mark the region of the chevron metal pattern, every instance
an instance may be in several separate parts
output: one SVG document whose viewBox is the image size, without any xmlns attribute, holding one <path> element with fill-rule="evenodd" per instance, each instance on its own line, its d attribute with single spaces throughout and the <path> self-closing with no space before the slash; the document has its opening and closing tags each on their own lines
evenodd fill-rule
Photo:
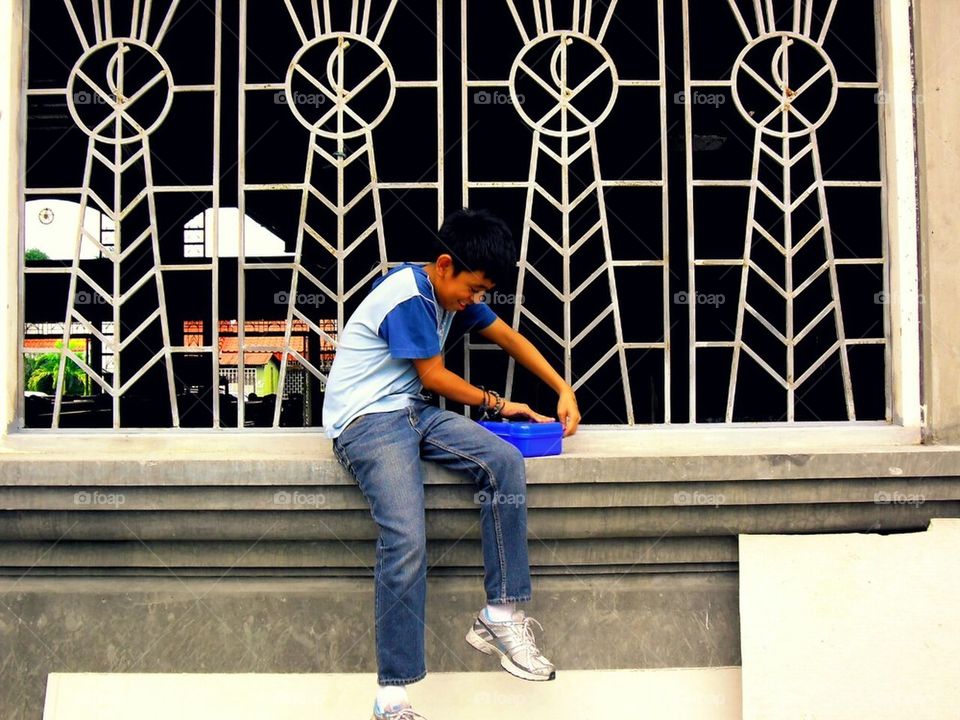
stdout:
<svg viewBox="0 0 960 720">
<path fill-rule="evenodd" d="M 750 199 L 725 421 L 733 421 L 741 354 L 747 354 L 786 390 L 787 421 L 794 421 L 797 390 L 831 357 L 839 353 L 848 419 L 855 420 L 851 380 L 824 184 L 815 130 L 829 117 L 836 99 L 836 73 L 830 60 L 809 35 L 812 18 L 812 6 L 809 2 L 804 12 L 794 7 L 793 30 L 777 32 L 774 14 L 757 14 L 762 32 L 747 44 L 734 71 L 733 90 L 736 103 L 744 118 L 755 127 Z M 806 367 L 797 367 L 797 348 L 828 318 L 834 325 L 836 340 Z M 755 321 L 784 347 L 785 371 L 777 372 L 775 358 L 768 352 L 767 357 L 744 340 L 744 328 L 747 321 Z M 784 301 L 784 323 L 780 326 L 749 301 L 750 281 L 767 283 Z M 756 84 L 773 99 L 774 108 L 759 121 L 745 108 L 738 91 L 738 77 Z M 829 278 L 828 294 L 817 302 L 820 312 L 798 329 L 795 303 L 804 292 L 815 292 L 814 283 L 825 272 Z M 830 101 L 816 118 L 809 118 L 798 108 L 803 94 L 819 82 L 831 82 Z M 807 77 L 791 78 L 789 61 L 795 49 L 805 46 L 820 52 L 821 67 Z M 756 240 L 769 242 L 778 252 L 784 266 L 784 283 L 774 280 L 772 267 L 765 268 L 753 255 L 752 248 Z M 795 259 L 809 242 L 823 244 L 823 262 L 803 278 Z M 778 193 L 760 178 L 761 160 L 772 159 L 780 168 Z M 764 45 L 774 48 L 769 72 L 754 69 L 750 62 L 755 50 Z M 815 193 L 818 201 L 816 222 L 801 225 L 799 209 Z M 768 202 L 776 209 L 761 219 L 757 208 Z M 810 185 L 797 187 L 795 178 L 813 176 Z M 802 145 L 795 148 L 791 141 L 802 139 Z M 766 137 L 774 141 L 774 148 L 765 141 Z M 770 224 L 770 215 L 778 219 Z"/>
<path fill-rule="evenodd" d="M 77 125 L 88 135 L 87 151 L 62 345 L 52 427 L 59 427 L 67 356 L 75 362 L 113 398 L 113 428 L 121 427 L 120 398 L 157 363 L 164 362 L 173 426 L 179 427 L 171 343 L 163 284 L 149 136 L 164 121 L 172 100 L 173 78 L 158 48 L 175 14 L 178 2 L 172 2 L 157 32 L 150 38 L 149 5 L 134 11 L 129 35 L 114 35 L 108 12 L 103 22 L 95 6 L 92 44 L 68 1 L 74 25 L 85 52 L 74 65 L 68 90 L 68 106 Z M 75 322 L 98 338 L 115 360 L 111 383 L 70 349 L 70 335 Z M 155 323 L 159 323 L 163 343 L 139 368 L 120 364 L 121 352 L 136 341 Z M 79 266 L 83 243 L 91 241 L 112 264 L 112 282 L 105 288 Z M 113 225 L 114 244 L 106 246 L 84 228 L 83 219 L 88 206 L 99 210 Z M 132 114 L 137 102 L 151 91 L 162 91 L 162 84 L 167 84 L 164 108 L 148 123 Z M 112 310 L 113 335 L 105 336 L 84 313 L 88 302 L 108 304 Z M 134 88 L 127 85 L 126 64 L 153 65 L 154 75 Z M 96 98 L 109 112 L 95 121 L 77 110 L 77 98 Z M 145 310 L 143 303 L 127 305 L 131 297 L 149 292 Z M 147 266 L 143 269 L 144 255 L 133 256 L 144 245 L 149 248 Z M 108 196 L 94 190 L 94 186 L 113 188 Z M 104 67 L 105 75 L 96 74 L 95 69 Z"/>
<path fill-rule="evenodd" d="M 827 198 L 827 187 L 882 187 L 882 181 L 826 181 L 817 132 L 834 111 L 839 91 L 848 88 L 880 90 L 880 83 L 841 81 L 824 47 L 839 0 L 820 0 L 779 5 L 779 16 L 770 1 L 726 0 L 745 42 L 728 80 L 694 80 L 691 75 L 689 38 L 685 54 L 685 93 L 712 86 L 729 88 L 739 116 L 753 131 L 751 175 L 746 181 L 689 179 L 694 187 L 744 186 L 750 190 L 741 258 L 697 258 L 693 227 L 688 231 L 689 295 L 696 298 L 698 269 L 709 266 L 740 268 L 736 323 L 731 340 L 699 340 L 696 302 L 690 308 L 691 390 L 689 400 L 691 420 L 697 421 L 697 350 L 703 348 L 732 348 L 724 421 L 730 423 L 745 419 L 736 404 L 754 386 L 752 372 L 768 376 L 782 389 L 785 411 L 781 420 L 796 422 L 801 390 L 818 382 L 827 371 L 838 365 L 841 379 L 837 399 L 843 406 L 847 420 L 857 420 L 848 348 L 853 345 L 884 344 L 886 338 L 848 337 L 845 327 L 837 268 L 841 265 L 883 265 L 884 258 L 837 258 Z M 692 108 L 686 104 L 688 174 L 692 174 L 690 127 Z M 688 220 L 693 220 L 693 196 L 688 193 Z M 690 16 L 689 0 L 684 0 L 685 23 Z"/>
<path fill-rule="evenodd" d="M 291 343 L 291 329 L 296 321 L 301 321 L 326 344 L 335 344 L 337 339 L 296 305 L 306 286 L 337 304 L 337 327 L 344 326 L 346 302 L 379 274 L 386 274 L 388 267 L 380 189 L 392 186 L 379 181 L 374 147 L 374 129 L 390 112 L 398 86 L 430 86 L 430 83 L 398 82 L 390 60 L 379 47 L 398 3 L 391 0 L 382 13 L 373 14 L 374 0 L 352 0 L 348 27 L 337 29 L 328 4 L 313 3 L 307 17 L 297 12 L 289 1 L 285 6 L 302 45 L 290 64 L 284 88 L 292 114 L 309 133 L 309 144 L 305 160 L 295 252 L 290 263 L 272 263 L 271 268 L 292 270 L 283 347 L 243 346 L 247 349 L 282 351 L 279 386 L 284 387 L 289 357 L 294 359 L 322 382 L 327 376 Z M 366 117 L 351 105 L 358 94 L 383 76 L 388 79 L 388 94 L 375 117 Z M 343 270 L 351 254 L 364 244 L 375 244 L 378 262 L 350 285 Z M 305 267 L 305 244 L 315 244 L 331 257 L 337 273 L 332 283 Z M 294 82 L 303 82 L 325 100 L 321 112 L 303 112 L 292 100 L 297 97 Z M 349 64 L 365 53 L 372 68 L 350 86 L 346 78 Z M 336 192 L 319 188 L 314 179 L 321 165 L 336 168 Z M 318 217 L 329 221 L 326 226 L 336 226 L 336 237 L 325 236 L 315 225 Z M 351 221 L 351 214 L 374 219 L 359 231 Z M 363 144 L 347 153 L 343 141 L 358 137 Z M 326 75 L 317 75 L 311 71 L 307 61 L 326 68 Z M 275 403 L 273 425 L 280 426 L 281 402 Z M 351 197 L 346 195 L 350 187 L 360 187 Z"/>
<path fill-rule="evenodd" d="M 664 304 L 662 329 L 669 326 L 667 249 L 668 227 L 667 212 L 663 212 L 661 259 L 643 260 L 613 257 L 606 194 L 609 187 L 659 187 L 666 203 L 663 178 L 641 181 L 603 178 L 597 130 L 614 108 L 620 89 L 626 86 L 660 88 L 661 120 L 661 152 L 665 153 L 663 54 L 659 53 L 660 80 L 624 80 L 602 42 L 615 16 L 617 3 L 575 2 L 569 5 L 570 27 L 558 27 L 559 3 L 532 1 L 532 12 L 521 14 L 514 0 L 506 0 L 524 46 L 514 60 L 509 81 L 474 81 L 469 87 L 508 85 L 514 109 L 532 133 L 528 179 L 520 185 L 526 192 L 516 297 L 511 325 L 518 330 L 523 319 L 538 328 L 551 355 L 570 384 L 627 424 L 635 423 L 634 401 L 627 350 L 662 351 L 664 387 L 669 388 L 670 351 L 668 342 L 633 342 L 624 337 L 621 302 L 615 267 L 652 267 L 661 270 Z M 609 362 L 616 362 L 616 374 L 622 391 L 617 399 L 606 402 L 586 384 Z M 520 81 L 532 85 L 546 97 L 546 112 L 531 115 L 517 88 Z M 561 272 L 549 278 L 541 271 L 546 259 L 531 248 L 533 238 L 546 247 L 545 254 L 558 256 Z M 572 304 L 590 290 L 595 295 L 599 285 L 602 298 L 585 319 L 583 312 L 572 313 Z M 578 96 L 601 85 L 609 93 L 589 106 L 578 105 Z M 465 185 L 465 205 L 469 188 L 519 186 L 508 182 L 470 182 L 469 175 Z M 598 246 L 592 257 L 601 259 L 588 269 L 584 267 L 585 247 Z M 506 393 L 514 390 L 515 361 L 508 361 Z M 664 394 L 666 423 L 670 421 L 670 392 Z M 484 346 L 466 344 L 468 370 L 470 351 Z M 545 318 L 561 316 L 562 324 L 548 322 Z M 663 5 L 657 3 L 661 24 L 661 46 Z M 531 292 L 535 285 L 546 290 L 545 294 Z"/>
</svg>

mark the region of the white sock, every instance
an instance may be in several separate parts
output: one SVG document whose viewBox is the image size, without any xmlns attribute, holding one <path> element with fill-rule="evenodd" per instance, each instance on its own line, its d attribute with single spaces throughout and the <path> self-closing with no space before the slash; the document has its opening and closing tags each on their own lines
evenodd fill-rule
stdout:
<svg viewBox="0 0 960 720">
<path fill-rule="evenodd" d="M 496 605 L 487 604 L 485 610 L 486 618 L 493 622 L 507 622 L 511 621 L 515 610 L 515 603 L 508 603 Z"/>
<path fill-rule="evenodd" d="M 408 698 L 405 686 L 399 685 L 380 685 L 377 692 L 376 699 L 377 704 L 380 710 L 386 710 L 391 706 L 396 706 L 408 702 Z"/>
</svg>

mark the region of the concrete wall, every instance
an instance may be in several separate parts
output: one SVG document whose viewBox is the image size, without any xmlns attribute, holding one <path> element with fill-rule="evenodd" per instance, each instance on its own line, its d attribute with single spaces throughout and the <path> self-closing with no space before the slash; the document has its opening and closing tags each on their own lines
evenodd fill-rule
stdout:
<svg viewBox="0 0 960 720">
<path fill-rule="evenodd" d="M 957 376 L 960 365 L 960 324 L 956 314 L 960 304 L 960 252 L 958 212 L 958 179 L 960 175 L 960 48 L 957 41 L 957 30 L 960 26 L 960 4 L 954 0 L 915 0 L 915 24 L 920 176 L 921 264 L 924 400 L 927 407 L 930 439 L 937 443 L 960 443 L 960 383 Z"/>
<path fill-rule="evenodd" d="M 54 578 L 0 579 L 0 593 L 7 608 L 0 617 L 0 664 L 0 715 L 5 720 L 40 720 L 47 672 L 202 672 L 284 673 L 375 672 L 372 592 L 369 578 L 201 579 L 169 576 L 161 578 Z M 670 576 L 534 577 L 535 600 L 526 609 L 545 626 L 538 636 L 545 654 L 565 670 L 686 666 L 695 655 L 698 665 L 723 666 L 739 665 L 736 575 L 732 572 Z M 425 636 L 428 672 L 496 670 L 497 663 L 470 648 L 463 639 L 474 614 L 484 605 L 481 577 L 435 577 L 429 581 Z"/>
</svg>

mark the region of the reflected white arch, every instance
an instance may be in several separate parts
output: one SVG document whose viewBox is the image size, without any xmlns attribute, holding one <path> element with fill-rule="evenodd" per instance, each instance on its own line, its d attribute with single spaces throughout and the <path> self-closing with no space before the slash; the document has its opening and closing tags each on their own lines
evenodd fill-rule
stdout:
<svg viewBox="0 0 960 720">
<path fill-rule="evenodd" d="M 80 207 L 78 202 L 67 200 L 42 198 L 27 201 L 24 206 L 24 250 L 40 250 L 50 259 L 73 260 Z M 271 257 L 294 255 L 285 249 L 283 239 L 248 216 L 244 224 L 246 257 L 262 256 Z M 235 208 L 220 208 L 218 257 L 239 257 L 239 210 Z M 213 257 L 213 235 L 214 209 L 208 209 L 196 215 L 183 225 L 185 246 L 194 233 L 198 242 L 203 242 L 203 257 Z M 84 213 L 84 229 L 107 246 L 112 246 L 113 221 L 98 210 L 88 206 Z M 86 237 L 82 237 L 80 259 L 96 259 L 102 256 L 98 247 Z"/>
<path fill-rule="evenodd" d="M 270 257 L 294 255 L 285 249 L 283 239 L 247 215 L 244 219 L 244 241 L 246 257 L 266 256 Z M 219 209 L 218 246 L 217 257 L 239 257 L 239 209 L 227 207 Z M 214 210 L 210 208 L 196 215 L 184 224 L 184 240 L 185 246 L 189 243 L 191 235 L 195 235 L 197 247 L 202 237 L 203 249 L 203 257 L 213 257 L 213 242 Z"/>
<path fill-rule="evenodd" d="M 24 249 L 28 251 L 34 249 L 42 251 L 49 259 L 66 260 L 73 260 L 80 209 L 79 202 L 56 199 L 45 198 L 25 201 L 24 209 Z M 113 244 L 108 235 L 113 233 L 114 222 L 98 210 L 88 206 L 84 213 L 83 228 L 106 245 Z M 81 243 L 80 259 L 94 259 L 100 257 L 100 251 L 92 241 L 83 236 Z"/>
</svg>

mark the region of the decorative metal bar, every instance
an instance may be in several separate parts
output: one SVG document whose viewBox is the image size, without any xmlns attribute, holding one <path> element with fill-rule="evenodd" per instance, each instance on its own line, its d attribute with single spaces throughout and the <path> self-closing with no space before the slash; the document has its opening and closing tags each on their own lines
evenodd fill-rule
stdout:
<svg viewBox="0 0 960 720">
<path fill-rule="evenodd" d="M 127 37 L 113 37 L 111 3 L 104 3 L 106 40 L 100 23 L 99 4 L 94 1 L 94 33 L 99 41 L 83 53 L 72 69 L 66 92 L 71 117 L 88 138 L 74 251 L 52 421 L 52 427 L 59 427 L 67 357 L 76 360 L 70 346 L 72 329 L 71 318 L 78 319 L 85 328 L 94 324 L 81 313 L 82 302 L 78 295 L 78 280 L 82 280 L 101 301 L 111 306 L 113 333 L 108 340 L 104 334 L 97 334 L 113 358 L 112 387 L 114 429 L 121 427 L 120 398 L 159 358 L 164 360 L 173 427 L 179 426 L 166 303 L 159 267 L 161 262 L 158 227 L 153 188 L 150 143 L 150 134 L 163 123 L 173 101 L 174 83 L 169 69 L 155 46 Z M 162 343 L 152 358 L 124 381 L 121 353 L 154 322 L 159 320 Z M 112 288 L 106 289 L 79 266 L 84 242 L 91 242 L 112 266 Z M 112 223 L 112 242 L 109 247 L 84 228 L 85 210 L 92 204 Z M 152 265 L 140 274 L 125 292 L 120 284 L 133 267 L 129 262 L 132 252 L 150 238 Z M 75 105 L 78 87 L 102 99 L 108 110 L 99 121 L 89 113 L 81 114 Z M 150 283 L 155 293 L 157 305 L 138 320 L 135 309 L 124 307 L 127 300 Z M 165 100 L 159 111 L 142 123 L 130 114 L 137 102 L 150 93 Z M 129 87 L 126 69 L 128 53 L 135 53 L 135 63 L 149 70 L 152 65 L 157 71 L 138 87 Z M 105 200 L 93 187 L 93 171 L 113 176 L 112 190 Z M 136 165 L 142 168 L 143 185 L 139 189 L 124 181 L 124 173 Z M 132 211 L 145 202 L 147 209 L 146 227 L 134 229 Z M 101 385 L 111 385 L 92 367 L 87 374 Z M 122 239 L 131 231 L 132 242 L 126 244 Z M 75 28 L 82 38 L 84 30 L 75 21 Z M 123 332 L 133 325 L 137 327 L 124 337 Z M 123 195 L 135 194 L 125 205 Z M 104 77 L 99 77 L 103 63 L 106 59 Z M 124 157 L 123 148 L 132 148 Z M 67 11 L 76 17 L 68 3 Z M 112 158 L 106 151 L 112 147 Z"/>
<path fill-rule="evenodd" d="M 836 8 L 838 0 L 831 0 L 829 7 L 822 26 L 821 31 L 816 41 L 817 46 L 822 46 L 829 32 L 832 21 Z"/>
<path fill-rule="evenodd" d="M 373 0 L 364 0 L 364 5 L 361 32 L 362 35 L 367 36 L 369 33 L 369 29 L 370 13 Z"/>
<path fill-rule="evenodd" d="M 541 35 L 545 32 L 541 10 L 540 4 L 540 0 L 533 0 L 536 35 Z M 464 24 L 464 36 L 466 28 Z M 522 35 L 526 35 L 523 32 Z"/>
<path fill-rule="evenodd" d="M 696 228 L 694 210 L 694 189 L 695 185 L 693 159 L 692 116 L 692 102 L 686 102 L 683 107 L 684 115 L 684 149 L 686 186 L 685 190 L 687 238 L 687 285 L 689 297 L 697 298 L 696 253 Z M 696 302 L 690 302 L 688 308 L 687 328 L 690 347 L 688 355 L 688 416 L 690 424 L 697 423 L 697 347 Z M 685 97 L 690 99 L 693 86 L 691 68 L 690 15 L 689 0 L 682 0 L 683 40 L 683 80 Z M 736 8 L 736 0 L 728 0 L 737 17 L 742 18 Z M 744 35 L 749 43 L 750 33 L 744 30 Z"/>
<path fill-rule="evenodd" d="M 664 2 L 660 0 L 657 5 L 658 19 L 659 90 L 660 112 L 660 143 L 661 165 L 660 191 L 661 201 L 661 258 L 658 262 L 662 265 L 662 300 L 663 310 L 662 331 L 664 340 L 662 344 L 663 352 L 664 423 L 669 424 L 673 421 L 672 380 L 672 345 L 669 340 L 672 329 L 670 284 L 671 270 L 668 260 L 670 256 L 670 239 L 671 233 L 669 199 L 667 188 L 667 179 L 669 175 L 668 132 L 666 119 L 667 115 L 667 85 L 665 11 Z M 625 344 L 625 348 L 629 349 L 631 344 Z"/>
<path fill-rule="evenodd" d="M 165 16 L 157 35 L 152 44 L 156 48 L 158 49 L 170 26 L 179 4 L 180 0 L 171 0 L 171 4 Z"/>
<path fill-rule="evenodd" d="M 611 0 L 610 4 L 607 7 L 602 24 L 596 36 L 596 42 L 602 44 L 610 23 L 614 16 L 618 2 L 618 0 Z M 662 6 L 662 0 L 660 0 L 659 6 Z"/>
<path fill-rule="evenodd" d="M 112 5 L 112 0 L 104 0 L 104 18 L 105 36 L 107 40 L 113 37 Z"/>
<path fill-rule="evenodd" d="M 237 295 L 237 371 L 238 387 L 243 381 L 245 369 L 246 327 L 246 223 L 241 220 L 246 217 L 246 155 L 247 151 L 245 133 L 247 71 L 248 13 L 248 0 L 240 0 L 239 54 L 238 65 L 238 109 L 237 158 L 238 180 L 237 194 L 238 212 L 241 219 L 238 228 Z M 244 393 L 239 391 L 237 406 L 237 428 L 244 428 L 246 406 Z M 214 318 L 215 323 L 219 323 L 219 318 Z M 219 379 L 217 379 L 217 386 L 219 394 Z"/>
<path fill-rule="evenodd" d="M 562 304 L 563 329 L 547 327 L 539 311 L 523 300 L 513 307 L 513 327 L 518 328 L 523 317 L 556 343 L 565 379 L 577 388 L 616 355 L 624 405 L 623 418 L 631 425 L 635 419 L 626 349 L 663 349 L 666 422 L 670 420 L 668 343 L 628 343 L 623 335 L 615 267 L 656 267 L 661 271 L 664 298 L 663 325 L 669 324 L 670 309 L 667 303 L 670 270 L 664 260 L 613 260 L 605 189 L 613 187 L 656 187 L 661 194 L 663 212 L 662 257 L 668 256 L 669 218 L 665 181 L 667 173 L 664 5 L 658 2 L 658 57 L 660 69 L 658 80 L 621 79 L 601 40 L 613 19 L 617 3 L 606 6 L 603 21 L 593 38 L 589 19 L 593 2 L 588 2 L 581 19 L 579 4 L 572 5 L 571 30 L 551 29 L 554 17 L 552 4 L 547 2 L 542 13 L 538 2 L 533 4 L 536 34 L 528 37 L 523 31 L 515 6 L 506 0 L 525 45 L 514 61 L 509 80 L 488 79 L 468 81 L 464 57 L 462 76 L 464 117 L 468 112 L 465 93 L 470 86 L 507 86 L 515 96 L 518 78 L 534 83 L 553 101 L 539 117 L 529 117 L 516 102 L 513 107 L 532 131 L 531 154 L 527 181 L 471 181 L 468 154 L 464 149 L 464 202 L 469 205 L 469 191 L 474 188 L 523 188 L 527 193 L 521 237 L 517 296 L 522 299 L 531 280 Z M 615 104 L 619 87 L 658 87 L 660 104 L 661 178 L 647 180 L 603 179 L 596 130 Z M 574 353 L 600 328 L 611 327 L 614 338 L 612 347 L 578 379 L 573 377 Z M 611 303 L 590 320 L 573 319 L 571 302 L 596 286 L 603 276 Z M 534 236 L 562 258 L 562 277 L 547 278 L 538 270 L 529 254 Z M 574 254 L 587 244 L 597 243 L 604 259 L 573 287 L 571 269 Z M 575 101 L 582 91 L 602 80 L 610 83 L 612 90 L 606 107 L 578 108 Z M 597 61 L 582 70 L 576 85 L 567 86 L 569 47 L 577 42 L 579 53 L 592 52 Z M 552 238 L 534 212 L 534 198 L 545 201 L 559 217 L 560 235 Z M 576 178 L 582 186 L 574 197 L 571 191 L 571 164 L 589 153 L 590 176 Z M 586 231 L 572 232 L 571 213 L 585 211 L 597 217 Z M 529 59 L 552 53 L 552 78 L 539 73 Z M 556 195 L 536 179 L 541 172 L 555 174 L 560 189 Z M 509 358 L 505 391 L 510 392 L 515 380 L 515 362 Z M 467 343 L 465 366 L 469 375 L 469 352 L 480 344 Z M 467 17 L 467 4 L 464 0 L 462 16 Z M 462 33 L 470 32 L 464 23 Z"/>
<path fill-rule="evenodd" d="M 99 0 L 91 0 L 94 25 L 95 41 L 98 44 L 104 41 L 102 23 L 100 15 L 100 9 Z"/>
<path fill-rule="evenodd" d="M 291 0 L 284 0 L 287 10 L 296 31 L 301 41 L 304 45 L 308 42 L 308 38 L 298 17 L 296 12 L 293 7 Z"/>
<path fill-rule="evenodd" d="M 438 177 L 434 181 L 381 183 L 378 176 L 373 131 L 391 110 L 397 89 L 412 87 L 433 89 L 440 96 L 442 5 L 437 1 L 437 79 L 398 82 L 392 64 L 380 47 L 398 0 L 392 0 L 375 30 L 370 23 L 371 1 L 352 0 L 346 31 L 334 30 L 328 0 L 323 3 L 322 34 L 318 2 L 311 4 L 314 38 L 308 38 L 290 0 L 285 0 L 288 13 L 302 45 L 291 61 L 283 87 L 294 119 L 309 132 L 302 182 L 268 183 L 246 183 L 246 172 L 242 165 L 240 192 L 296 189 L 302 194 L 293 260 L 289 263 L 241 263 L 241 269 L 289 269 L 291 273 L 281 352 L 278 387 L 286 387 L 289 363 L 294 361 L 325 383 L 325 374 L 308 360 L 301 345 L 293 341 L 294 326 L 301 327 L 333 345 L 337 341 L 295 306 L 305 283 L 309 283 L 336 304 L 336 327 L 342 327 L 345 320 L 345 303 L 366 287 L 372 278 L 388 269 L 380 192 L 384 189 L 428 188 L 442 193 L 442 114 L 438 123 Z M 358 281 L 348 286 L 343 263 L 362 244 L 376 242 L 379 262 Z M 358 94 L 386 77 L 390 88 L 378 115 L 364 118 L 352 105 Z M 336 282 L 325 282 L 305 267 L 306 243 L 314 243 L 334 260 Z M 329 106 L 312 114 L 292 102 L 294 81 L 306 80 Z M 366 75 L 350 87 L 346 87 L 346 63 L 360 58 L 353 53 L 364 53 L 374 61 Z M 336 172 L 336 192 L 328 195 L 312 185 L 317 166 L 332 165 Z M 348 235 L 346 217 L 370 205 L 374 219 L 370 224 Z M 336 237 L 326 237 L 307 219 L 325 213 L 336 226 Z M 365 174 L 366 181 L 352 197 L 346 197 L 347 175 Z M 241 93 L 272 89 L 272 84 L 249 84 L 241 73 Z M 273 408 L 273 427 L 279 426 L 282 407 L 282 396 Z M 243 353 L 252 349 L 241 338 L 239 364 L 242 377 Z M 346 153 L 344 142 L 358 138 L 361 146 Z M 246 32 L 246 6 L 242 7 L 242 29 Z M 328 72 L 315 74 L 309 67 L 326 67 Z M 442 198 L 438 205 L 438 222 L 442 212 Z"/>
<path fill-rule="evenodd" d="M 79 21 L 73 4 L 73 0 L 64 0 L 66 8 L 84 52 L 89 51 L 89 43 Z"/>
<path fill-rule="evenodd" d="M 220 244 L 221 183 L 218 181 L 221 176 L 221 150 L 220 146 L 222 61 L 222 0 L 216 0 L 215 15 L 215 61 L 214 66 L 212 135 L 213 139 L 213 177 L 215 181 L 212 185 L 213 209 L 212 213 L 211 262 L 211 316 L 210 320 L 212 352 L 211 391 L 214 395 L 212 405 L 212 426 L 218 430 L 221 426 L 221 410 L 219 398 L 219 385 L 221 373 L 220 362 Z M 238 265 L 242 265 L 242 255 L 238 260 Z M 244 225 L 242 214 L 240 224 Z"/>
<path fill-rule="evenodd" d="M 697 302 L 690 303 L 689 314 L 691 368 L 689 401 L 691 421 L 696 422 L 696 356 L 699 348 L 730 347 L 732 351 L 725 420 L 733 423 L 739 376 L 745 372 L 739 359 L 745 353 L 781 385 L 786 393 L 786 421 L 794 422 L 798 388 L 836 355 L 839 364 L 847 419 L 856 419 L 847 346 L 856 344 L 846 337 L 836 267 L 840 265 L 878 265 L 876 258 L 835 258 L 826 193 L 827 187 L 883 187 L 883 181 L 825 181 L 816 133 L 833 111 L 839 89 L 859 87 L 859 83 L 840 83 L 831 60 L 822 50 L 822 36 L 815 41 L 810 32 L 813 3 L 794 0 L 791 31 L 776 31 L 772 2 L 766 1 L 766 18 L 760 0 L 753 1 L 760 35 L 750 38 L 734 65 L 731 79 L 695 81 L 690 72 L 689 7 L 684 1 L 685 69 L 685 92 L 702 85 L 730 86 L 737 111 L 755 128 L 750 180 L 704 180 L 693 176 L 691 136 L 693 107 L 686 105 L 688 197 L 688 285 L 691 296 L 696 297 L 696 267 L 740 267 L 741 277 L 733 341 L 698 341 L 697 336 Z M 695 187 L 747 187 L 749 191 L 744 247 L 741 259 L 697 258 L 693 206 Z M 837 339 L 810 366 L 797 366 L 796 347 L 812 338 L 830 316 Z M 751 278 L 772 288 L 784 301 L 783 331 L 771 319 L 769 307 L 762 310 L 747 299 Z M 748 319 L 783 346 L 785 375 L 774 370 L 768 350 L 762 353 L 745 340 L 745 324 Z M 797 330 L 794 300 L 815 291 L 822 276 L 830 280 L 819 310 Z M 769 243 L 783 260 L 783 284 L 763 265 L 772 262 L 754 254 L 756 242 Z M 813 243 L 822 243 L 823 261 L 799 276 L 795 260 L 799 252 Z M 741 92 L 746 82 L 775 102 L 772 110 L 745 107 Z M 811 227 L 798 228 L 794 215 L 815 196 L 818 216 Z M 828 86 L 831 94 L 821 107 L 805 105 L 804 94 L 814 87 Z M 760 177 L 760 168 L 772 162 L 780 175 L 779 191 L 775 193 Z M 791 77 L 791 54 L 806 52 L 801 78 Z M 751 65 L 759 55 L 768 58 L 772 55 L 769 71 L 761 72 Z M 732 0 L 728 4 L 742 32 L 745 28 L 736 3 Z M 813 176 L 800 187 L 794 187 L 796 178 Z M 769 225 L 771 209 L 782 219 Z M 833 0 L 827 16 L 827 27 L 837 1 Z M 766 203 L 765 216 L 759 214 L 759 202 Z M 752 52 L 762 44 L 766 53 Z M 781 227 L 782 242 L 774 233 Z M 780 148 L 774 148 L 771 143 L 778 140 Z"/>
<path fill-rule="evenodd" d="M 755 17 L 758 29 L 758 35 L 766 34 L 767 30 L 761 5 L 761 0 L 754 0 L 754 5 Z"/>
<path fill-rule="evenodd" d="M 396 7 L 398 0 L 392 0 L 378 27 L 377 34 L 373 41 L 375 45 L 380 45 L 383 37 L 389 24 Z M 441 10 L 441 6 L 438 0 L 438 17 Z M 438 32 L 441 26 L 443 25 L 438 25 Z"/>
<path fill-rule="evenodd" d="M 529 41 L 529 37 L 519 16 L 514 0 L 507 0 L 507 3 L 510 10 L 518 31 L 525 44 Z"/>
<path fill-rule="evenodd" d="M 147 41 L 151 16 L 152 0 L 144 0 L 143 12 L 139 22 L 139 35 L 138 39 L 143 42 Z"/>
</svg>

